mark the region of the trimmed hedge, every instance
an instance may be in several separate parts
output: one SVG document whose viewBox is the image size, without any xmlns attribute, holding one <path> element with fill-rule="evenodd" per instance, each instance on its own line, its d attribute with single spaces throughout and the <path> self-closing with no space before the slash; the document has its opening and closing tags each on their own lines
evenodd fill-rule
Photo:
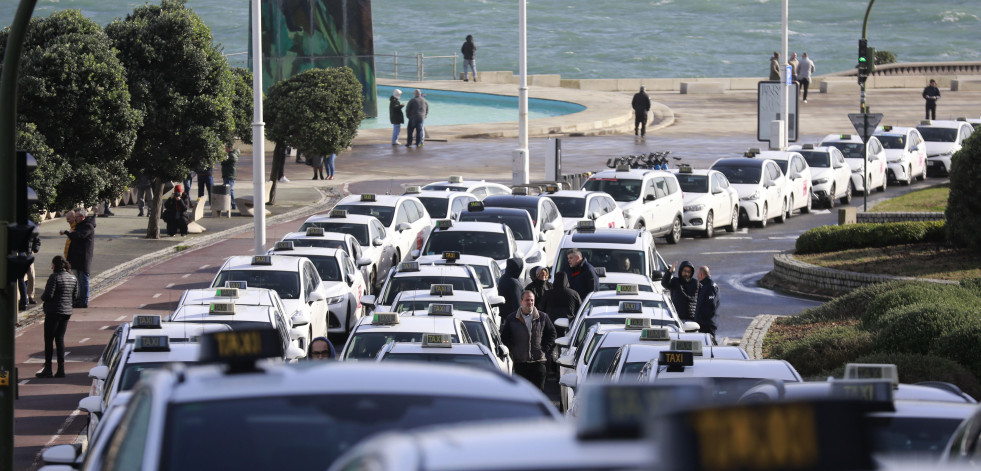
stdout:
<svg viewBox="0 0 981 471">
<path fill-rule="evenodd" d="M 842 226 L 829 225 L 813 228 L 800 235 L 796 242 L 796 253 L 802 254 L 832 252 L 852 249 L 901 245 L 932 242 L 942 244 L 945 240 L 945 221 L 910 221 L 912 222 L 851 224 Z"/>
<path fill-rule="evenodd" d="M 891 352 L 927 354 L 938 339 L 950 333 L 978 323 L 977 313 L 959 307 L 945 304 L 920 303 L 914 305 L 897 308 L 893 314 L 883 317 L 889 322 L 883 322 L 875 342 L 876 350 Z"/>
<path fill-rule="evenodd" d="M 932 354 L 955 361 L 966 368 L 979 378 L 981 378 L 981 334 L 981 321 L 946 334 L 935 341 L 931 350 Z"/>
<path fill-rule="evenodd" d="M 859 319 L 863 318 L 869 305 L 884 293 L 896 290 L 904 290 L 921 285 L 936 285 L 932 283 L 902 280 L 868 285 L 851 291 L 844 295 L 835 298 L 819 306 L 808 309 L 796 316 L 782 318 L 779 322 L 791 325 L 799 325 L 822 322 L 834 322 Z"/>
<path fill-rule="evenodd" d="M 976 398 L 981 397 L 981 384 L 975 376 L 964 367 L 951 360 L 932 355 L 892 353 L 878 353 L 855 358 L 852 363 L 891 363 L 897 365 L 900 383 L 914 383 L 926 381 L 941 381 L 955 384 L 965 392 Z M 824 376 L 843 377 L 844 365 L 829 371 Z"/>
<path fill-rule="evenodd" d="M 802 376 L 807 377 L 819 375 L 823 372 L 841 365 L 855 358 L 872 353 L 873 349 L 873 335 L 869 332 L 860 330 L 855 326 L 836 326 L 814 332 L 801 339 L 777 345 L 770 352 L 769 357 L 787 360 L 795 367 Z"/>
<path fill-rule="evenodd" d="M 935 283 L 923 282 L 903 285 L 896 285 L 880 293 L 877 298 L 869 302 L 865 313 L 861 315 L 862 327 L 869 330 L 878 330 L 885 325 L 884 319 L 893 310 L 923 303 L 936 304 L 941 304 L 970 310 L 972 306 L 981 300 L 970 291 L 958 285 L 948 285 Z"/>
<path fill-rule="evenodd" d="M 969 291 L 976 296 L 981 296 L 981 278 L 971 278 L 965 279 L 960 281 L 960 286 Z"/>
</svg>

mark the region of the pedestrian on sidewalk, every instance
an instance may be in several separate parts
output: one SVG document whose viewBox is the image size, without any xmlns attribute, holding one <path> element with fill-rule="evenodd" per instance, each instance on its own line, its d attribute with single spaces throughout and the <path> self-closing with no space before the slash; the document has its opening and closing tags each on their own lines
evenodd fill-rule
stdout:
<svg viewBox="0 0 981 471">
<path fill-rule="evenodd" d="M 181 236 L 186 236 L 188 232 L 188 221 L 187 212 L 190 207 L 190 202 L 181 185 L 177 184 L 175 187 L 172 195 L 163 204 L 164 210 L 162 216 L 167 225 L 167 232 L 169 236 L 173 236 L 179 232 Z"/>
<path fill-rule="evenodd" d="M 313 176 L 312 180 L 326 180 L 324 173 L 324 161 L 325 159 L 323 155 L 317 155 L 308 159 L 309 164 L 313 167 Z"/>
<path fill-rule="evenodd" d="M 668 290 L 671 296 L 671 299 L 677 313 L 682 320 L 687 321 L 691 321 L 695 320 L 697 297 L 699 287 L 698 282 L 695 278 L 695 267 L 687 260 L 680 263 L 676 262 L 667 268 L 661 280 L 662 287 Z M 672 276 L 675 271 L 675 267 L 677 267 L 677 276 Z"/>
<path fill-rule="evenodd" d="M 402 92 L 400 89 L 395 89 L 390 97 L 390 122 L 393 126 L 392 141 L 392 145 L 398 145 L 398 140 L 400 133 L 400 129 L 404 121 L 403 109 L 404 105 L 399 100 L 401 96 Z"/>
<path fill-rule="evenodd" d="M 698 268 L 697 273 L 699 286 L 697 306 L 695 312 L 695 320 L 700 324 L 699 332 L 706 333 L 710 333 L 714 339 L 717 329 L 716 316 L 720 304 L 719 289 L 718 285 L 711 279 L 709 267 L 703 265 Z"/>
<path fill-rule="evenodd" d="M 139 211 L 137 216 L 143 216 L 148 215 L 149 211 L 144 212 L 148 201 L 153 202 L 153 189 L 152 180 L 147 175 L 143 174 L 136 180 L 135 186 L 136 190 L 137 207 Z"/>
<path fill-rule="evenodd" d="M 74 211 L 76 223 L 73 230 L 66 232 L 61 230 L 62 234 L 67 236 L 71 241 L 66 259 L 71 267 L 78 282 L 78 297 L 74 308 L 87 308 L 89 299 L 89 279 L 94 251 L 94 242 L 96 222 L 96 217 L 88 214 L 86 208 L 78 208 Z"/>
<path fill-rule="evenodd" d="M 65 218 L 66 222 L 69 226 L 69 231 L 74 230 L 76 223 L 76 218 L 74 210 L 70 210 L 65 213 Z M 67 259 L 71 242 L 71 238 L 66 238 L 63 255 L 63 257 Z M 65 234 L 66 231 L 60 231 L 59 234 Z"/>
<path fill-rule="evenodd" d="M 477 82 L 477 78 L 475 66 L 475 52 L 477 49 L 472 35 L 467 35 L 465 39 L 465 43 L 462 45 L 461 50 L 464 60 L 464 82 L 468 81 L 467 69 L 469 68 L 472 72 L 474 82 Z"/>
<path fill-rule="evenodd" d="M 334 180 L 335 165 L 336 153 L 333 153 L 325 158 L 325 164 L 327 171 L 327 180 Z"/>
<path fill-rule="evenodd" d="M 71 265 L 62 256 L 55 256 L 52 261 L 52 272 L 47 281 L 45 289 L 41 296 L 43 311 L 45 315 L 44 326 L 44 341 L 45 361 L 43 369 L 34 376 L 39 378 L 64 377 L 65 373 L 64 369 L 65 355 L 64 338 L 68 323 L 72 314 L 73 302 L 79 295 L 79 288 L 77 279 L 70 273 Z M 52 353 L 55 348 L 57 355 L 57 371 L 52 375 Z"/>
<path fill-rule="evenodd" d="M 213 185 L 213 165 L 208 165 L 208 166 L 197 169 L 196 172 L 198 179 L 198 198 L 203 197 L 206 190 L 208 197 L 208 204 L 210 204 L 211 196 L 211 192 Z"/>
<path fill-rule="evenodd" d="M 775 51 L 774 52 L 770 59 L 770 65 L 769 80 L 774 81 L 780 81 L 781 77 L 780 69 L 781 69 L 779 61 L 779 52 Z"/>
<path fill-rule="evenodd" d="M 414 90 L 414 97 L 411 99 L 406 107 L 406 113 L 408 120 L 407 140 L 406 147 L 411 147 L 413 134 L 416 133 L 416 146 L 419 147 L 423 146 L 424 140 L 424 121 L 428 115 L 428 103 L 423 96 L 420 89 Z"/>
<path fill-rule="evenodd" d="M 28 266 L 28 272 L 18 280 L 18 292 L 19 296 L 18 300 L 19 310 L 22 311 L 26 310 L 28 305 L 33 305 L 37 303 L 34 297 L 35 289 L 35 262 Z M 40 251 L 41 242 L 37 233 L 34 233 L 29 243 L 31 253 L 36 254 Z"/>
<path fill-rule="evenodd" d="M 514 365 L 514 374 L 523 377 L 540 389 L 544 391 L 546 375 L 546 364 L 554 348 L 556 335 L 554 327 L 548 315 L 535 308 L 535 300 L 534 293 L 526 290 L 522 295 L 519 308 L 513 312 L 509 313 L 500 327 L 500 336 L 503 344 L 507 346 Z"/>
<path fill-rule="evenodd" d="M 651 108 L 651 100 L 644 90 L 646 90 L 644 86 L 640 86 L 639 92 L 634 95 L 632 101 L 632 105 L 635 115 L 635 136 L 638 135 L 638 127 L 639 129 L 639 136 L 644 137 L 646 132 L 647 116 Z"/>
<path fill-rule="evenodd" d="M 796 52 L 794 52 L 788 61 L 788 65 L 792 66 L 791 74 L 793 82 L 798 82 L 799 61 L 797 57 L 798 57 Z"/>
<path fill-rule="evenodd" d="M 811 80 L 811 75 L 815 70 L 815 66 L 812 60 L 809 58 L 808 53 L 804 52 L 798 67 L 798 79 L 803 95 L 803 103 L 807 103 L 808 91 Z"/>
<path fill-rule="evenodd" d="M 925 119 L 936 119 L 936 101 L 942 96 L 935 80 L 931 79 L 928 86 L 924 88 L 922 95 L 926 102 L 926 114 Z"/>
<path fill-rule="evenodd" d="M 240 151 L 234 148 L 232 143 L 227 143 L 225 149 L 226 155 L 226 159 L 221 162 L 221 174 L 223 182 L 228 188 L 231 201 L 231 210 L 237 210 L 236 206 L 233 187 L 237 178 L 237 166 L 240 155 Z"/>
<path fill-rule="evenodd" d="M 102 216 L 107 217 L 111 216 L 115 216 L 115 213 L 111 212 L 110 207 L 110 201 L 106 201 L 102 203 L 104 204 Z"/>
</svg>

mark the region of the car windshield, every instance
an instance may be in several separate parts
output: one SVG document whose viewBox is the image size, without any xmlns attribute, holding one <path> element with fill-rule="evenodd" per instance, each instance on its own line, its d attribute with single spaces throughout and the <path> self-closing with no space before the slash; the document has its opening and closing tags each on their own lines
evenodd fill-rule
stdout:
<svg viewBox="0 0 981 471">
<path fill-rule="evenodd" d="M 918 127 L 917 129 L 920 133 L 923 139 L 923 140 L 933 142 L 955 142 L 959 133 L 959 129 L 955 128 L 925 127 Z"/>
<path fill-rule="evenodd" d="M 593 354 L 588 367 L 587 374 L 589 376 L 596 374 L 604 374 L 608 371 L 619 348 L 619 346 L 615 347 L 598 348 Z"/>
<path fill-rule="evenodd" d="M 774 160 L 775 164 L 776 162 L 779 167 L 785 176 L 787 174 L 787 170 L 788 162 L 787 160 Z"/>
<path fill-rule="evenodd" d="M 493 288 L 495 281 L 493 278 L 490 267 L 483 265 L 468 265 L 474 269 L 483 288 Z"/>
<path fill-rule="evenodd" d="M 627 250 L 600 248 L 579 248 L 583 257 L 595 268 L 604 267 L 608 273 L 616 272 L 623 273 L 647 274 L 646 258 L 644 252 L 637 250 Z M 570 249 L 562 249 L 558 258 L 558 271 L 569 271 L 567 255 Z"/>
<path fill-rule="evenodd" d="M 878 135 L 876 136 L 882 145 L 883 148 L 888 149 L 905 149 L 905 136 L 883 135 Z"/>
<path fill-rule="evenodd" d="M 608 193 L 615 201 L 622 202 L 630 202 L 639 199 L 643 185 L 643 181 L 638 179 L 597 178 L 594 178 L 587 181 L 582 190 L 593 191 L 600 191 Z"/>
<path fill-rule="evenodd" d="M 478 321 L 462 321 L 473 343 L 479 343 L 490 348 L 491 346 L 488 336 L 483 324 Z"/>
<path fill-rule="evenodd" d="M 620 376 L 621 381 L 637 379 L 639 374 L 646 364 L 646 362 L 626 362 L 623 367 Z"/>
<path fill-rule="evenodd" d="M 431 218 L 447 218 L 448 203 L 450 201 L 446 198 L 429 197 L 418 197 L 427 211 Z"/>
<path fill-rule="evenodd" d="M 390 430 L 404 430 L 440 424 L 551 417 L 544 405 L 529 401 L 431 394 L 423 395 L 370 393 L 297 395 L 285 393 L 272 396 L 171 403 L 168 408 L 161 453 L 161 470 L 176 471 L 252 469 L 282 469 L 287 461 L 291 470 L 306 471 L 327 469 L 341 455 L 368 437 Z"/>
<path fill-rule="evenodd" d="M 934 460 L 939 459 L 946 446 L 948 441 L 960 423 L 962 419 L 948 418 L 918 417 L 881 417 L 870 417 L 876 451 L 885 455 Z"/>
<path fill-rule="evenodd" d="M 440 191 L 444 191 L 448 190 L 454 192 L 467 192 L 468 188 L 464 187 L 444 185 L 436 184 L 431 184 L 433 185 L 428 185 L 422 188 L 424 190 Z"/>
<path fill-rule="evenodd" d="M 131 390 L 142 377 L 148 376 L 154 372 L 164 368 L 170 363 L 166 362 L 148 362 L 146 363 L 127 363 L 123 369 L 118 389 L 120 392 Z"/>
<path fill-rule="evenodd" d="M 558 197 L 550 195 L 550 199 L 555 203 L 561 215 L 566 218 L 582 218 L 585 214 L 585 205 L 586 199 L 583 197 Z"/>
<path fill-rule="evenodd" d="M 625 321 L 625 317 L 595 317 L 583 320 L 575 339 L 573 346 L 578 347 L 584 339 L 586 334 L 593 325 L 624 325 Z M 678 326 L 672 321 L 663 319 L 653 318 L 651 320 L 652 327 L 664 327 L 675 328 Z"/>
<path fill-rule="evenodd" d="M 299 274 L 295 272 L 278 271 L 270 270 L 227 270 L 219 273 L 212 287 L 224 287 L 227 281 L 245 281 L 248 287 L 262 288 L 275 290 L 279 295 L 281 299 L 298 299 L 300 295 L 300 289 Z"/>
<path fill-rule="evenodd" d="M 591 299 L 587 300 L 581 308 L 584 311 L 596 307 L 606 307 L 619 306 L 620 302 L 633 300 L 627 296 L 619 298 L 607 298 Z M 655 309 L 654 308 L 667 310 L 666 302 L 659 300 L 646 299 L 641 301 L 643 307 Z"/>
<path fill-rule="evenodd" d="M 843 155 L 847 159 L 860 159 L 864 157 L 866 150 L 866 145 L 863 143 L 837 142 L 824 142 L 819 145 L 822 146 L 831 146 L 837 148 Z"/>
<path fill-rule="evenodd" d="M 825 168 L 830 168 L 830 155 L 828 152 L 818 151 L 798 151 L 805 159 L 810 167 Z"/>
<path fill-rule="evenodd" d="M 711 169 L 719 171 L 726 176 L 730 183 L 735 184 L 759 184 L 762 171 L 762 165 L 717 165 Z"/>
<path fill-rule="evenodd" d="M 394 217 L 395 207 L 369 204 L 346 204 L 336 206 L 335 209 L 340 210 L 347 210 L 349 214 L 373 216 L 379 220 L 383 226 L 390 227 Z"/>
<path fill-rule="evenodd" d="M 367 359 L 371 360 L 375 359 L 379 350 L 386 344 L 390 342 L 412 342 L 421 343 L 423 332 L 395 332 L 375 331 L 373 332 L 356 332 L 349 341 L 349 345 L 345 357 L 346 360 L 363 360 Z M 456 334 L 452 334 L 452 343 L 459 343 L 459 338 Z"/>
<path fill-rule="evenodd" d="M 498 232 L 462 231 L 434 231 L 429 237 L 423 255 L 440 255 L 444 252 L 451 251 L 458 251 L 463 254 L 482 256 L 498 260 L 507 260 L 511 255 L 511 249 L 507 234 Z"/>
<path fill-rule="evenodd" d="M 336 257 L 328 256 L 302 255 L 312 261 L 320 276 L 323 281 L 343 281 L 340 268 Z"/>
<path fill-rule="evenodd" d="M 709 193 L 708 180 L 708 175 L 677 174 L 677 176 L 680 186 L 683 192 L 700 193 Z"/>
<path fill-rule="evenodd" d="M 204 318 L 190 319 L 186 320 L 180 317 L 176 317 L 171 320 L 189 323 L 207 323 L 212 324 L 217 322 L 226 325 L 233 330 L 244 330 L 267 329 L 271 328 L 270 322 L 252 321 L 247 321 L 231 320 L 227 318 L 231 316 L 216 316 L 222 318 L 219 320 Z"/>
<path fill-rule="evenodd" d="M 290 242 L 292 242 L 294 247 L 330 248 L 331 249 L 343 249 L 346 253 L 348 248 L 343 240 L 316 239 L 312 238 L 298 238 L 296 239 L 286 239 Z"/>
<path fill-rule="evenodd" d="M 460 222 L 487 222 L 500 224 L 502 223 L 510 228 L 515 239 L 525 241 L 532 240 L 532 229 L 531 222 L 526 212 L 515 214 L 500 214 L 500 213 L 477 211 L 478 212 L 464 211 L 460 216 Z"/>
<path fill-rule="evenodd" d="M 401 301 L 396 304 L 394 311 L 400 313 L 416 311 L 428 311 L 430 304 L 438 303 L 439 304 L 452 304 L 455 310 L 482 313 L 488 313 L 482 302 L 450 301 L 435 301 L 431 300 L 419 301 L 411 300 L 409 301 Z"/>
<path fill-rule="evenodd" d="M 306 222 L 300 227 L 300 231 L 304 231 L 310 227 L 318 227 L 323 228 L 325 232 L 348 234 L 353 235 L 361 246 L 366 247 L 370 245 L 368 234 L 368 228 L 366 224 L 359 224 L 343 222 Z"/>
<path fill-rule="evenodd" d="M 615 291 L 617 286 L 621 283 L 606 283 L 601 281 L 599 291 L 611 291 L 609 290 Z M 638 284 L 639 291 L 648 292 L 653 292 L 653 288 L 649 285 L 645 284 Z"/>
<path fill-rule="evenodd" d="M 490 358 L 484 355 L 439 354 L 427 353 L 392 353 L 384 356 L 382 361 L 397 361 L 420 362 L 451 364 L 463 365 L 477 367 L 494 371 L 499 369 L 495 362 Z"/>
<path fill-rule="evenodd" d="M 429 290 L 433 284 L 451 284 L 455 290 L 466 291 L 479 291 L 475 281 L 471 278 L 434 276 L 396 276 L 387 284 L 379 304 L 384 305 L 391 305 L 395 300 L 395 298 L 400 292 L 414 290 Z"/>
</svg>

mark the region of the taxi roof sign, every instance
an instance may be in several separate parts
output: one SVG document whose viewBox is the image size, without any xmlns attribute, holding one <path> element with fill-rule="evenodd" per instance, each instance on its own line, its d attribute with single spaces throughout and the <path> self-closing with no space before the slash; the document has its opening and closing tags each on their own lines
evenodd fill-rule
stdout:
<svg viewBox="0 0 981 471">
<path fill-rule="evenodd" d="M 437 229 L 448 229 L 453 227 L 453 221 L 448 219 L 439 219 L 441 220 L 437 220 L 435 225 Z"/>
<path fill-rule="evenodd" d="M 703 352 L 703 347 L 702 342 L 698 340 L 694 340 L 672 339 L 670 345 L 670 350 L 679 351 L 687 351 L 697 356 L 702 356 Z"/>
<path fill-rule="evenodd" d="M 429 305 L 428 311 L 428 315 L 435 316 L 452 316 L 453 312 L 453 305 L 446 303 L 433 303 Z"/>
<path fill-rule="evenodd" d="M 285 250 L 287 251 L 294 250 L 294 241 L 279 241 L 274 244 L 274 250 L 281 251 Z"/>
<path fill-rule="evenodd" d="M 230 280 L 225 282 L 225 287 L 228 288 L 247 289 L 248 287 L 247 281 L 234 281 Z"/>
<path fill-rule="evenodd" d="M 309 237 L 320 237 L 324 236 L 325 232 L 324 227 L 315 226 L 311 226 L 306 229 L 305 235 Z"/>
<path fill-rule="evenodd" d="M 831 397 L 837 399 L 863 401 L 868 403 L 876 411 L 895 411 L 894 400 L 893 385 L 887 380 L 841 380 L 831 382 Z"/>
<path fill-rule="evenodd" d="M 883 131 L 887 132 L 892 131 L 893 127 L 894 126 L 888 125 L 883 125 L 882 128 Z"/>
<path fill-rule="evenodd" d="M 208 313 L 212 315 L 235 315 L 235 303 L 210 303 Z"/>
<path fill-rule="evenodd" d="M 530 194 L 529 193 L 529 191 L 528 187 L 522 186 L 520 186 L 512 188 L 512 195 L 517 195 L 521 196 Z"/>
<path fill-rule="evenodd" d="M 689 174 L 693 173 L 693 169 L 691 165 L 687 164 L 680 164 L 679 167 L 679 173 L 685 174 Z"/>
<path fill-rule="evenodd" d="M 394 312 L 377 312 L 373 314 L 371 325 L 396 325 L 400 323 L 399 315 Z"/>
<path fill-rule="evenodd" d="M 899 385 L 898 369 L 895 364 L 870 364 L 848 363 L 845 367 L 844 379 L 849 380 L 879 380 L 888 381 L 895 387 Z"/>
<path fill-rule="evenodd" d="M 405 262 L 401 262 L 398 266 L 397 272 L 401 273 L 408 272 L 416 272 L 420 271 L 420 264 L 416 261 L 407 261 Z"/>
<path fill-rule="evenodd" d="M 685 367 L 693 366 L 694 362 L 693 354 L 691 351 L 670 350 L 666 351 L 660 351 L 658 359 L 658 365 L 667 366 L 667 372 L 683 372 Z"/>
<path fill-rule="evenodd" d="M 640 290 L 639 289 L 639 285 L 635 284 L 617 284 L 616 290 L 618 295 L 639 295 Z"/>
<path fill-rule="evenodd" d="M 329 216 L 331 218 L 344 218 L 348 217 L 349 213 L 348 210 L 339 209 L 335 209 L 330 211 Z"/>
<path fill-rule="evenodd" d="M 218 297 L 239 298 L 240 293 L 238 288 L 217 288 L 215 296 Z"/>
<path fill-rule="evenodd" d="M 132 322 L 131 327 L 134 329 L 158 329 L 162 328 L 160 315 L 135 315 Z"/>
<path fill-rule="evenodd" d="M 619 301 L 618 312 L 620 313 L 635 314 L 639 314 L 643 312 L 643 303 L 639 301 Z M 648 318 L 648 326 L 650 320 Z"/>
<path fill-rule="evenodd" d="M 852 135 L 850 134 L 842 134 L 838 137 L 843 140 L 850 140 L 852 137 Z"/>
<path fill-rule="evenodd" d="M 640 341 L 670 341 L 670 329 L 663 327 L 656 328 L 646 328 L 641 330 L 640 337 Z"/>
<path fill-rule="evenodd" d="M 421 193 L 421 186 L 415 185 L 414 186 L 410 186 L 406 187 L 405 192 L 405 194 L 417 194 Z"/>
<path fill-rule="evenodd" d="M 457 184 L 462 183 L 463 181 L 463 177 L 459 175 L 450 175 L 448 179 L 448 183 Z"/>
<path fill-rule="evenodd" d="M 360 201 L 363 202 L 376 202 L 376 198 L 377 199 L 375 194 L 362 194 L 360 197 Z"/>
<path fill-rule="evenodd" d="M 449 296 L 453 295 L 453 284 L 431 284 L 430 295 L 435 296 Z"/>
<path fill-rule="evenodd" d="M 598 277 L 602 278 L 607 276 L 607 272 L 605 267 L 594 267 L 595 270 Z"/>
<path fill-rule="evenodd" d="M 802 149 L 814 149 L 814 147 L 815 147 L 813 143 L 807 143 L 802 145 Z"/>
<path fill-rule="evenodd" d="M 272 261 L 271 256 L 267 255 L 257 255 L 252 257 L 251 265 L 263 265 L 268 266 L 272 265 Z"/>
<path fill-rule="evenodd" d="M 136 338 L 134 350 L 136 352 L 170 352 L 169 337 L 165 335 L 154 335 L 152 336 L 139 336 Z"/>
<path fill-rule="evenodd" d="M 576 227 L 577 231 L 582 232 L 591 232 L 595 231 L 596 227 L 595 225 L 595 221 L 587 219 L 588 220 L 582 220 L 578 221 Z"/>
<path fill-rule="evenodd" d="M 482 201 L 470 201 L 467 206 L 467 210 L 471 212 L 477 212 L 482 211 L 486 208 L 485 207 Z"/>
<path fill-rule="evenodd" d="M 624 322 L 624 326 L 625 330 L 641 330 L 646 329 L 651 327 L 651 319 L 645 317 L 641 318 L 631 317 L 627 317 Z"/>
<path fill-rule="evenodd" d="M 920 125 L 922 125 L 927 126 L 932 125 L 932 121 L 928 119 L 925 119 L 920 121 Z"/>
<path fill-rule="evenodd" d="M 255 371 L 255 362 L 261 359 L 282 357 L 284 353 L 282 340 L 278 332 L 274 329 L 253 329 L 251 330 L 239 330 L 216 332 L 206 334 L 201 337 L 201 362 L 206 363 L 221 363 L 229 365 L 229 373 L 237 373 Z"/>
<path fill-rule="evenodd" d="M 622 163 L 621 164 L 617 164 L 615 171 L 618 172 L 628 172 L 630 171 L 630 167 L 628 164 Z"/>
<path fill-rule="evenodd" d="M 449 263 L 454 263 L 460 259 L 461 253 L 458 251 L 444 251 L 442 254 L 442 259 Z"/>
<path fill-rule="evenodd" d="M 545 191 L 548 193 L 555 193 L 559 191 L 559 186 L 556 184 L 546 184 L 545 187 Z"/>
<path fill-rule="evenodd" d="M 708 383 L 696 380 L 683 382 L 667 379 L 653 384 L 627 383 L 589 383 L 583 386 L 581 395 L 577 394 L 576 401 L 582 403 L 576 425 L 577 438 L 584 440 L 595 439 L 607 440 L 612 439 L 639 439 L 644 438 L 652 417 L 663 412 L 703 404 L 708 398 Z"/>
<path fill-rule="evenodd" d="M 422 348 L 452 348 L 452 339 L 451 334 L 441 333 L 424 333 L 422 339 Z"/>
</svg>

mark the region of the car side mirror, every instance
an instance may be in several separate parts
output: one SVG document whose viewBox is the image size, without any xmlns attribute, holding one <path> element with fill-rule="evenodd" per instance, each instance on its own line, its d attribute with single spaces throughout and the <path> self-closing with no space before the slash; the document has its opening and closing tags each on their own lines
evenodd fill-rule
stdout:
<svg viewBox="0 0 981 471">
<path fill-rule="evenodd" d="M 410 224 L 406 222 L 401 222 L 403 223 L 399 223 L 396 227 L 397 232 L 402 232 L 411 228 Z"/>
<path fill-rule="evenodd" d="M 656 270 L 652 272 L 651 276 L 651 280 L 654 281 L 659 281 L 663 279 L 664 275 L 662 272 Z"/>
<path fill-rule="evenodd" d="M 555 344 L 563 348 L 568 348 L 570 344 L 570 338 L 567 336 L 562 336 L 564 337 L 560 337 L 555 340 Z"/>
<path fill-rule="evenodd" d="M 575 359 L 573 355 L 564 355 L 557 358 L 556 363 L 560 366 L 566 368 L 574 368 L 574 363 Z"/>
<path fill-rule="evenodd" d="M 95 396 L 89 396 L 84 398 L 79 401 L 77 409 L 85 411 L 93 415 L 100 416 L 103 411 L 103 405 L 101 396 L 93 395 Z"/>
<path fill-rule="evenodd" d="M 546 237 L 544 233 L 539 233 L 538 236 L 538 242 L 546 242 Z"/>
<path fill-rule="evenodd" d="M 559 384 L 570 388 L 575 389 L 577 385 L 578 381 L 577 373 L 571 373 L 563 374 L 559 380 Z"/>
<path fill-rule="evenodd" d="M 289 336 L 291 341 L 295 341 L 299 338 L 300 338 L 302 334 L 298 328 L 295 327 L 289 330 Z"/>
<path fill-rule="evenodd" d="M 656 198 L 656 196 L 652 194 L 649 194 L 645 196 L 644 201 L 646 202 L 650 201 L 654 201 Z"/>
<path fill-rule="evenodd" d="M 384 242 L 382 238 L 379 237 L 372 240 L 372 245 L 375 246 L 382 246 Z"/>
<path fill-rule="evenodd" d="M 919 145 L 914 145 L 916 146 L 911 147 L 910 151 L 918 151 L 919 149 Z"/>
<path fill-rule="evenodd" d="M 365 257 L 362 257 L 357 260 L 356 266 L 361 267 L 368 266 L 372 264 L 372 262 L 369 258 Z"/>
<path fill-rule="evenodd" d="M 291 318 L 291 322 L 294 327 L 299 327 L 304 326 L 310 324 L 311 319 L 307 313 L 302 311 L 298 311 L 293 314 Z"/>
<path fill-rule="evenodd" d="M 286 360 L 298 360 L 306 357 L 306 352 L 295 344 L 295 342 L 290 344 L 286 351 L 284 356 Z"/>
<path fill-rule="evenodd" d="M 560 228 L 557 223 L 556 224 L 553 220 L 552 222 L 548 222 L 543 225 L 543 230 L 546 231 L 558 230 Z"/>
<path fill-rule="evenodd" d="M 509 350 L 507 346 L 503 345 L 498 345 L 497 352 L 498 355 L 502 360 L 507 358 L 509 355 Z"/>
<path fill-rule="evenodd" d="M 80 447 L 73 444 L 62 444 L 53 446 L 46 449 L 41 456 L 43 462 L 47 465 L 71 465 L 75 463 L 81 453 Z"/>
<path fill-rule="evenodd" d="M 372 295 L 363 295 L 360 299 L 361 304 L 363 305 L 370 306 L 374 306 L 376 301 L 376 296 Z"/>
<path fill-rule="evenodd" d="M 712 192 L 712 194 L 717 195 L 717 194 L 721 194 L 725 191 L 721 189 L 714 189 Z"/>
<path fill-rule="evenodd" d="M 685 332 L 698 332 L 700 328 L 700 326 L 697 322 L 691 321 L 685 321 L 683 325 L 683 328 Z"/>
<path fill-rule="evenodd" d="M 89 371 L 89 377 L 97 379 L 103 381 L 107 378 L 109 369 L 107 365 L 102 365 L 91 368 Z"/>
<path fill-rule="evenodd" d="M 598 219 L 600 216 L 599 212 L 595 211 L 593 211 L 589 213 L 588 218 L 594 220 Z"/>
<path fill-rule="evenodd" d="M 568 319 L 563 317 L 563 318 L 556 319 L 553 323 L 555 327 L 559 327 L 564 329 L 568 329 L 569 327 L 569 321 Z"/>
<path fill-rule="evenodd" d="M 414 249 L 410 251 L 410 255 L 413 259 L 418 258 L 421 254 L 420 250 Z"/>
<path fill-rule="evenodd" d="M 326 299 L 324 294 L 318 290 L 308 293 L 306 300 L 308 304 L 311 304 L 318 301 L 322 301 Z"/>
<path fill-rule="evenodd" d="M 498 295 L 488 295 L 488 302 L 490 305 L 495 307 L 503 305 L 506 303 L 506 299 L 502 296 Z"/>
</svg>

